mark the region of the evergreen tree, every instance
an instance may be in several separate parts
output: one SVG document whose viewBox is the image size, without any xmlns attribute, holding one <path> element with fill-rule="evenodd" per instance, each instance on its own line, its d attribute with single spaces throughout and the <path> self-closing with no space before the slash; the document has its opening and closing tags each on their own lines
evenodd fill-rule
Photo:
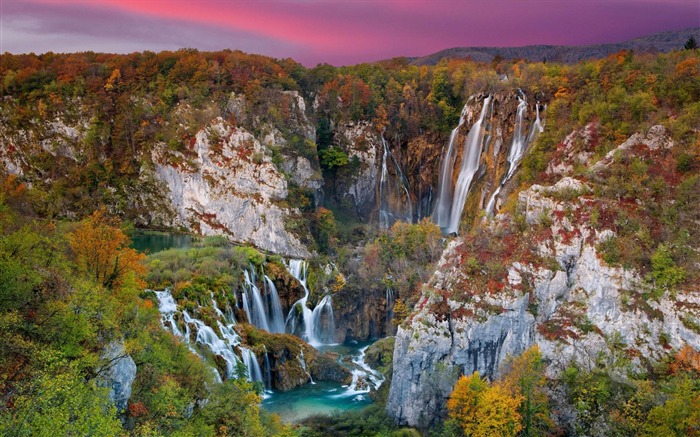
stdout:
<svg viewBox="0 0 700 437">
<path fill-rule="evenodd" d="M 698 48 L 698 45 L 696 40 L 694 36 L 692 35 L 691 35 L 684 45 L 684 49 L 687 50 L 694 50 Z"/>
</svg>

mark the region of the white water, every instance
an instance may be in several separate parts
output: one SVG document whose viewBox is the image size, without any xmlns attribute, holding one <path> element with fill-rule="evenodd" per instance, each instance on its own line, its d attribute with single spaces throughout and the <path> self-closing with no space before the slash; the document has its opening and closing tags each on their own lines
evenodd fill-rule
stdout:
<svg viewBox="0 0 700 437">
<path fill-rule="evenodd" d="M 434 222 L 443 227 L 447 225 L 452 203 L 452 195 L 453 191 L 452 182 L 453 171 L 457 154 L 454 143 L 458 135 L 459 130 L 464 123 L 469 104 L 467 101 L 462 110 L 458 126 L 452 130 L 446 151 L 442 158 L 440 167 L 438 191 L 438 195 L 433 217 Z"/>
<path fill-rule="evenodd" d="M 462 213 L 473 178 L 479 167 L 479 162 L 483 145 L 484 135 L 482 127 L 488 109 L 492 98 L 490 96 L 484 99 L 482 110 L 479 118 L 471 128 L 465 142 L 461 168 L 457 181 L 453 198 L 448 222 L 438 222 L 439 225 L 444 228 L 447 233 L 457 233 Z"/>
<path fill-rule="evenodd" d="M 312 317 L 312 321 L 313 333 L 315 341 L 321 344 L 330 344 L 335 342 L 334 334 L 335 330 L 334 317 L 332 305 L 332 299 L 330 295 L 326 295 L 313 310 Z"/>
<path fill-rule="evenodd" d="M 202 321 L 190 316 L 186 309 L 181 312 L 185 327 L 184 335 L 177 327 L 174 320 L 174 314 L 178 312 L 176 303 L 170 292 L 167 290 L 155 292 L 159 302 L 159 308 L 163 320 L 170 322 L 170 326 L 162 325 L 184 341 L 193 352 L 202 357 L 193 346 L 198 345 L 208 348 L 213 354 L 221 357 L 226 364 L 225 377 L 229 379 L 237 377 L 236 371 L 238 363 L 243 362 L 248 370 L 248 378 L 252 381 L 258 381 L 263 382 L 262 373 L 253 352 L 240 346 L 241 338 L 234 330 L 235 320 L 231 317 L 227 318 L 220 310 L 212 296 L 214 310 L 220 319 L 216 321 L 221 337 L 209 326 Z M 195 336 L 194 345 L 191 342 L 191 327 L 195 328 Z M 240 359 L 235 353 L 235 347 L 240 348 L 242 357 Z M 221 320 L 231 322 L 225 325 Z M 220 380 L 219 373 L 215 371 L 216 376 Z"/>
<path fill-rule="evenodd" d="M 315 383 L 309 372 L 308 372 L 303 351 L 303 348 L 300 348 L 300 353 L 298 358 L 300 363 L 300 365 L 304 371 L 307 375 L 311 384 L 315 384 Z"/>
<path fill-rule="evenodd" d="M 272 280 L 266 275 L 264 277 L 267 289 L 267 293 L 270 303 L 270 318 L 269 322 L 270 332 L 277 333 L 285 333 L 285 325 L 283 311 L 282 307 L 276 287 Z"/>
<path fill-rule="evenodd" d="M 244 347 L 240 347 L 241 354 L 243 359 L 243 361 L 247 368 L 248 380 L 254 382 L 262 382 L 264 383 L 261 370 L 259 364 L 255 355 L 252 351 Z"/>
<path fill-rule="evenodd" d="M 408 182 L 398 163 L 390 151 L 387 143 L 382 134 L 381 138 L 383 147 L 383 152 L 379 191 L 380 207 L 379 211 L 380 227 L 387 229 L 397 220 L 401 220 L 411 223 L 413 216 L 413 209 L 408 188 Z M 396 174 L 396 179 L 394 182 L 394 196 L 401 196 L 400 210 L 396 211 L 392 211 L 391 197 L 392 195 L 392 185 L 387 163 L 390 158 L 393 163 Z"/>
<path fill-rule="evenodd" d="M 307 306 L 309 291 L 307 285 L 307 263 L 303 260 L 290 260 L 287 267 L 291 275 L 297 279 L 304 289 L 305 293 L 303 297 L 293 304 L 285 321 L 286 332 L 294 334 L 297 330 L 298 308 L 300 308 L 303 325 L 303 330 L 301 333 L 301 337 L 310 344 L 314 346 L 332 343 L 334 342 L 334 334 L 335 328 L 332 307 L 332 299 L 329 294 L 323 298 L 315 310 L 313 311 Z M 319 322 L 323 321 L 322 317 L 323 313 L 327 314 L 324 324 Z"/>
<path fill-rule="evenodd" d="M 536 118 L 533 123 L 527 136 L 525 136 L 523 126 L 527 108 L 527 103 L 523 94 L 522 99 L 518 97 L 519 103 L 517 109 L 513 138 L 508 158 L 509 169 L 505 177 L 492 195 L 486 207 L 486 212 L 487 216 L 492 216 L 494 211 L 496 199 L 505 183 L 513 176 L 528 146 L 535 140 L 537 135 L 543 131 L 543 127 L 540 120 L 539 102 L 536 103 Z"/>
<path fill-rule="evenodd" d="M 248 307 L 252 313 L 249 318 L 252 324 L 259 328 L 270 332 L 270 329 L 267 318 L 266 307 L 263 301 L 261 293 L 259 289 L 255 283 L 254 279 L 251 279 L 251 273 L 245 269 L 244 274 L 245 285 L 248 291 L 244 293 L 250 301 Z"/>
</svg>

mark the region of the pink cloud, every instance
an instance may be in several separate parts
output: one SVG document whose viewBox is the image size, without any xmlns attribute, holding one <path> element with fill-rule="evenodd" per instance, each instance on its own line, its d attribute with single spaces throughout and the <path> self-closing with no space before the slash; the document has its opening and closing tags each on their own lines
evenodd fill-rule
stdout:
<svg viewBox="0 0 700 437">
<path fill-rule="evenodd" d="M 221 32 L 223 47 L 251 50 L 275 56 L 292 56 L 308 65 L 323 62 L 346 64 L 397 56 L 416 56 L 455 46 L 515 46 L 533 44 L 551 44 L 570 45 L 618 41 L 654 32 L 700 25 L 700 11 L 696 0 L 573 0 L 569 1 L 543 0 L 408 0 L 267 0 L 245 1 L 207 0 L 196 1 L 166 0 L 26 0 L 25 4 L 35 7 L 80 8 L 94 15 L 99 11 L 107 20 L 111 14 L 118 13 L 147 18 L 170 32 L 184 24 L 206 30 L 207 34 Z M 142 41 L 143 49 L 152 49 L 156 41 Z M 284 55 L 279 48 L 294 46 L 294 52 Z M 133 30 L 124 28 L 125 35 Z M 250 43 L 257 38 L 260 43 Z"/>
</svg>

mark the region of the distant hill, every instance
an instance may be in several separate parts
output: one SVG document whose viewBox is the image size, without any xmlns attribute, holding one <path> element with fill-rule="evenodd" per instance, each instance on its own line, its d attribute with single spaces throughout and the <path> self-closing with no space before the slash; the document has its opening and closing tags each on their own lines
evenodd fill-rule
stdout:
<svg viewBox="0 0 700 437">
<path fill-rule="evenodd" d="M 533 61 L 545 61 L 568 63 L 575 63 L 585 59 L 600 58 L 624 49 L 631 50 L 641 53 L 669 52 L 681 48 L 691 35 L 695 36 L 696 40 L 700 41 L 700 27 L 682 30 L 662 32 L 617 43 L 577 46 L 567 46 L 535 45 L 519 47 L 457 47 L 444 50 L 423 57 L 409 58 L 412 65 L 435 65 L 443 58 L 469 58 L 481 62 L 489 62 L 499 55 L 506 59 L 525 59 Z"/>
</svg>

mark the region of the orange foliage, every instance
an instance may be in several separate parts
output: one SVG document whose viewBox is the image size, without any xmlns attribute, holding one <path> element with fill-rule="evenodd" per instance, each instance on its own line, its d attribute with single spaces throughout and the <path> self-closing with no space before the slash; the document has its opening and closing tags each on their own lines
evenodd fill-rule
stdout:
<svg viewBox="0 0 700 437">
<path fill-rule="evenodd" d="M 694 373 L 700 378 L 700 351 L 698 351 L 686 344 L 686 345 L 676 353 L 675 360 L 670 365 L 670 369 L 673 374 L 684 372 Z"/>
<path fill-rule="evenodd" d="M 101 209 L 96 211 L 79 225 L 68 237 L 70 246 L 74 254 L 81 273 L 110 289 L 119 288 L 128 276 L 133 274 L 134 278 L 139 286 L 145 286 L 143 279 L 146 269 L 142 262 L 146 256 L 128 247 L 130 240 L 119 227 L 119 220 L 107 217 L 105 210 Z"/>
</svg>

